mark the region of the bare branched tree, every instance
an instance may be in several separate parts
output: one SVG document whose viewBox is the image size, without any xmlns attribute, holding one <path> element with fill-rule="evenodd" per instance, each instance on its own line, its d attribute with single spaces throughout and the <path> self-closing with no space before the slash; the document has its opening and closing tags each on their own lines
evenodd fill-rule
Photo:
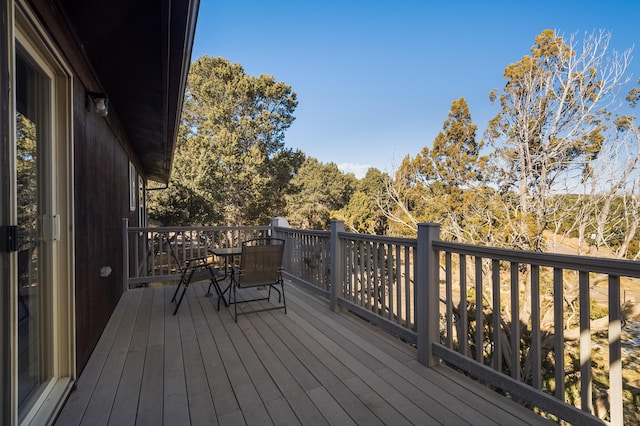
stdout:
<svg viewBox="0 0 640 426">
<path fill-rule="evenodd" d="M 527 248 L 541 250 L 545 249 L 543 232 L 566 220 L 570 213 L 557 194 L 580 193 L 578 190 L 592 172 L 596 160 L 612 139 L 607 137 L 612 111 L 617 108 L 619 91 L 629 80 L 626 73 L 631 58 L 629 50 L 622 53 L 609 52 L 610 34 L 602 32 L 586 35 L 581 46 L 572 35 L 567 42 L 551 30 L 546 30 L 537 37 L 530 54 L 505 69 L 507 82 L 499 99 L 502 110 L 490 123 L 486 136 L 497 154 L 494 158 L 499 171 L 497 183 L 504 193 L 511 192 L 517 194 L 517 204 L 512 207 L 522 221 L 531 221 L 535 225 L 527 237 Z M 495 101 L 497 94 L 492 92 L 491 98 Z"/>
</svg>

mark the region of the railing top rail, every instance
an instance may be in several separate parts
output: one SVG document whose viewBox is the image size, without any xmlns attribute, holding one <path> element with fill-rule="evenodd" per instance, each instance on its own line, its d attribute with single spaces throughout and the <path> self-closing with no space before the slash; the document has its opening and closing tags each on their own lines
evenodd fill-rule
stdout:
<svg viewBox="0 0 640 426">
<path fill-rule="evenodd" d="M 441 241 L 433 241 L 433 249 L 457 253 L 526 264 L 589 272 L 600 273 L 617 276 L 622 276 L 640 278 L 640 262 L 630 260 L 602 258 L 599 257 L 549 253 L 479 246 L 460 243 Z"/>
<path fill-rule="evenodd" d="M 328 237 L 330 236 L 330 231 L 314 230 L 306 230 L 294 228 L 284 227 L 275 227 L 276 231 L 290 234 L 294 233 L 299 234 L 319 236 Z"/>
<path fill-rule="evenodd" d="M 193 230 L 210 231 L 232 231 L 255 230 L 268 230 L 271 228 L 268 226 L 173 226 L 151 227 L 129 227 L 127 228 L 129 232 L 177 232 Z"/>
<path fill-rule="evenodd" d="M 347 232 L 339 232 L 338 235 L 341 238 L 371 242 L 377 242 L 387 244 L 395 244 L 416 247 L 417 245 L 417 240 L 413 238 L 392 237 L 357 233 Z M 276 231 L 291 234 L 300 234 L 317 236 L 330 237 L 330 231 L 314 230 L 307 230 L 284 227 L 275 227 Z"/>
<path fill-rule="evenodd" d="M 355 233 L 345 232 L 339 232 L 338 235 L 341 238 L 363 241 L 372 242 L 377 242 L 387 244 L 391 244 L 402 245 L 406 246 L 417 247 L 417 240 L 413 238 L 392 237 L 366 234 Z"/>
</svg>

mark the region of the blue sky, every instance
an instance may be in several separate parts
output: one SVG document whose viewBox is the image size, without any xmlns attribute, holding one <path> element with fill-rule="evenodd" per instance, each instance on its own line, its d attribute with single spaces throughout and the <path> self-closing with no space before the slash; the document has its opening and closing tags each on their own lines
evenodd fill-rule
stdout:
<svg viewBox="0 0 640 426">
<path fill-rule="evenodd" d="M 489 91 L 504 87 L 503 71 L 505 67 L 527 55 L 537 35 L 548 27 L 568 36 L 576 32 L 581 40 L 585 33 L 603 30 L 611 33 L 610 49 L 622 51 L 633 47 L 633 61 L 628 71 L 634 82 L 640 77 L 640 0 L 591 1 L 587 0 L 522 2 L 518 1 L 435 1 L 419 0 L 370 1 L 331 0 L 313 1 L 297 0 L 247 0 L 223 1 L 201 0 L 193 51 L 193 59 L 204 55 L 220 56 L 241 64 L 249 75 L 268 74 L 291 86 L 298 96 L 296 119 L 286 134 L 285 146 L 300 150 L 324 163 L 333 162 L 360 178 L 369 166 L 391 173 L 406 155 L 414 156 L 425 146 L 430 146 L 440 130 L 454 100 L 463 97 L 467 100 L 473 121 L 478 127 L 478 138 L 499 109 L 489 102 Z"/>
</svg>

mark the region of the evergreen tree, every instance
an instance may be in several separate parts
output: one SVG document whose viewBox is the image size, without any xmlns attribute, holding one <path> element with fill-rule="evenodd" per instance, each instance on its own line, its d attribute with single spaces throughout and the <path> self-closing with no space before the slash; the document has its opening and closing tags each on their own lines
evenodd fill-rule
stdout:
<svg viewBox="0 0 640 426">
<path fill-rule="evenodd" d="M 168 190 L 151 192 L 149 211 L 151 216 L 164 222 L 171 220 L 175 224 L 209 224 L 238 225 L 265 224 L 270 217 L 282 214 L 290 180 L 303 160 L 303 154 L 284 147 L 284 133 L 294 120 L 293 113 L 297 105 L 296 95 L 289 86 L 267 75 L 256 77 L 248 76 L 240 64 L 231 64 L 227 59 L 202 56 L 191 65 L 183 110 L 183 120 L 175 154 L 172 176 Z"/>
<path fill-rule="evenodd" d="M 389 177 L 375 168 L 370 168 L 362 179 L 358 180 L 356 186 L 356 190 L 350 199 L 348 204 L 339 213 L 340 217 L 345 221 L 346 228 L 354 232 L 364 233 L 378 235 L 385 235 L 388 228 L 388 221 L 381 208 L 385 204 L 384 199 L 386 187 Z"/>
<path fill-rule="evenodd" d="M 491 196 L 479 196 L 477 202 L 470 202 L 469 198 L 474 191 L 482 193 L 489 190 L 481 185 L 485 176 L 486 159 L 480 153 L 483 144 L 475 139 L 477 126 L 473 124 L 468 106 L 464 98 L 460 98 L 452 103 L 450 112 L 434 142 L 432 149 L 426 147 L 413 158 L 406 156 L 396 173 L 394 181 L 388 188 L 389 202 L 385 210 L 393 224 L 391 228 L 394 234 L 414 236 L 419 222 L 436 222 L 442 224 L 442 237 L 469 242 L 476 241 L 487 235 L 477 234 L 478 229 L 476 225 L 479 219 L 476 215 L 485 216 L 485 210 L 490 207 L 479 203 L 490 200 Z M 475 224 L 471 228 L 466 224 Z"/>
<path fill-rule="evenodd" d="M 292 226 L 307 229 L 329 229 L 331 219 L 337 217 L 337 211 L 343 208 L 349 201 L 354 191 L 356 184 L 356 177 L 352 174 L 343 174 L 334 163 L 322 164 L 317 159 L 308 157 L 292 181 L 295 192 L 288 196 L 287 211 L 287 217 Z"/>
</svg>

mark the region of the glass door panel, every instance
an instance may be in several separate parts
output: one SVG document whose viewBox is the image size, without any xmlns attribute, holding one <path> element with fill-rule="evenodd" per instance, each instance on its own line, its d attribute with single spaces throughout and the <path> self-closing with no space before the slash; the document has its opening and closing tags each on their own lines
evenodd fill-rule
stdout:
<svg viewBox="0 0 640 426">
<path fill-rule="evenodd" d="M 17 308 L 18 320 L 18 405 L 20 415 L 24 414 L 33 404 L 39 395 L 43 384 L 51 378 L 50 360 L 51 356 L 51 319 L 46 317 L 50 311 L 47 307 L 47 288 L 48 284 L 45 257 L 46 243 L 42 237 L 42 218 L 46 211 L 46 195 L 43 191 L 47 160 L 47 146 L 50 142 L 50 134 L 48 130 L 50 120 L 49 101 L 50 81 L 42 71 L 24 55 L 19 53 L 16 59 L 16 168 L 18 243 L 18 304 Z"/>
</svg>

